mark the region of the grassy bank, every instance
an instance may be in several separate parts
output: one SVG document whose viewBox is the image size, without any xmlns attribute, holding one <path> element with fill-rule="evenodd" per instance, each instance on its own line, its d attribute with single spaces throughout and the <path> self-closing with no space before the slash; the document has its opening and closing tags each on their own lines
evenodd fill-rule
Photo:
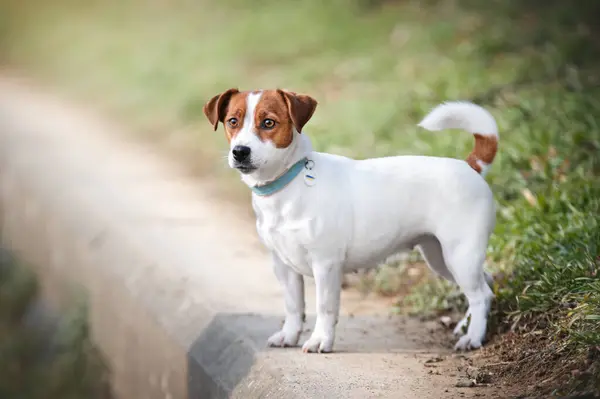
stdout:
<svg viewBox="0 0 600 399">
<path fill-rule="evenodd" d="M 600 346 L 599 222 L 600 204 L 600 54 L 594 20 L 600 8 L 596 2 L 580 2 L 576 8 L 559 1 L 510 0 L 502 1 L 312 1 L 297 2 L 266 0 L 250 3 L 239 0 L 157 2 L 75 1 L 63 0 L 22 2 L 3 0 L 0 43 L 1 57 L 8 65 L 19 66 L 83 98 L 106 107 L 114 115 L 135 125 L 148 139 L 165 143 L 206 173 L 226 170 L 217 154 L 225 143 L 221 133 L 212 133 L 201 112 L 202 103 L 213 94 L 232 86 L 247 88 L 279 86 L 313 94 L 321 103 L 307 130 L 318 149 L 358 157 L 414 153 L 464 158 L 471 148 L 472 138 L 461 132 L 427 133 L 414 126 L 433 105 L 449 99 L 471 99 L 485 106 L 496 116 L 501 130 L 500 152 L 488 177 L 498 202 L 498 222 L 490 247 L 489 267 L 498 273 L 496 313 L 501 329 L 507 328 L 545 338 L 540 353 L 552 353 L 558 367 L 571 367 L 573 377 L 594 373 L 595 348 Z M 401 302 L 419 311 L 463 306 L 448 285 L 428 279 Z M 518 361 L 520 365 L 551 364 L 546 355 Z M 569 388 L 563 379 L 548 380 L 546 389 L 561 385 Z M 578 390 L 592 389 L 592 379 L 573 378 L 584 383 Z M 385 287 L 386 293 L 394 293 L 394 287 Z"/>
<path fill-rule="evenodd" d="M 89 339 L 87 328 L 85 307 L 74 306 L 57 320 L 44 312 L 37 301 L 37 284 L 34 276 L 28 269 L 18 264 L 3 251 L 0 256 L 0 397 L 18 399 L 110 399 L 106 368 Z"/>
</svg>

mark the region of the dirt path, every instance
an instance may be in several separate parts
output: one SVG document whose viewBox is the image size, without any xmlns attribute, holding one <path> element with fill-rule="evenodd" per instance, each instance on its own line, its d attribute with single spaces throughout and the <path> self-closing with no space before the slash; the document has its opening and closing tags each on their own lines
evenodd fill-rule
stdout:
<svg viewBox="0 0 600 399">
<path fill-rule="evenodd" d="M 170 278 L 187 281 L 178 288 L 178 312 L 172 312 L 167 305 L 154 307 L 153 311 L 167 313 L 162 323 L 192 353 L 198 336 L 204 337 L 206 328 L 183 333 L 177 328 L 180 316 L 187 327 L 195 317 L 189 303 L 206 300 L 221 318 L 219 322 L 227 325 L 247 342 L 252 351 L 250 364 L 245 364 L 239 376 L 222 378 L 234 381 L 234 395 L 240 395 L 237 386 L 259 384 L 262 375 L 269 373 L 279 376 L 271 384 L 283 384 L 284 389 L 301 397 L 364 398 L 410 398 L 505 397 L 501 386 L 483 383 L 473 387 L 457 387 L 457 382 L 469 385 L 468 373 L 473 377 L 473 367 L 481 361 L 477 355 L 457 355 L 451 351 L 452 340 L 448 330 L 435 321 L 423 322 L 415 319 L 389 315 L 390 302 L 379 298 L 362 298 L 357 292 L 348 290 L 343 293 L 341 319 L 334 353 L 326 355 L 305 355 L 298 349 L 266 349 L 265 340 L 282 319 L 282 294 L 273 277 L 265 255 L 256 238 L 252 221 L 247 218 L 247 208 L 220 203 L 210 194 L 215 186 L 211 181 L 195 181 L 185 176 L 184 169 L 154 150 L 130 141 L 120 128 L 115 128 L 92 112 L 61 101 L 49 94 L 32 89 L 31 85 L 5 77 L 0 79 L 0 131 L 5 138 L 3 145 L 17 144 L 20 162 L 42 173 L 52 170 L 52 179 L 58 179 L 62 169 L 86 174 L 97 193 L 85 192 L 87 204 L 97 200 L 100 190 L 111 190 L 103 201 L 121 204 L 126 200 L 162 201 L 168 205 L 160 209 L 161 215 L 180 218 L 177 226 L 163 218 L 154 220 L 163 231 L 167 222 L 169 232 L 158 241 L 180 256 L 163 270 L 157 265 L 151 274 L 156 281 L 162 272 L 170 277 L 160 283 L 167 285 Z M 221 235 L 222 255 L 213 262 L 232 259 L 219 267 L 187 259 L 203 236 L 194 232 L 196 228 L 214 228 L 212 247 Z M 314 291 L 310 280 L 307 290 L 308 319 L 307 334 L 313 324 Z M 144 231 L 139 219 L 131 221 L 129 213 L 122 223 L 135 223 L 136 239 L 152 236 L 156 231 Z M 168 194 L 161 190 L 148 191 L 147 181 L 154 179 L 170 183 Z M 227 373 L 240 367 L 241 354 L 233 356 L 230 364 L 219 372 Z M 202 218 L 202 226 L 185 226 L 181 220 L 199 214 Z M 35 137 L 52 138 L 52 145 L 36 147 Z M 159 250 L 148 244 L 148 257 Z M 188 304 L 186 315 L 180 312 L 182 302 Z M 61 156 L 70 160 L 61 167 Z M 14 153 L 3 152 L 3 156 L 12 157 Z M 146 179 L 140 189 L 138 179 Z M 155 224 L 148 224 L 148 229 L 155 229 Z M 121 277 L 129 277 L 120 269 Z M 173 267 L 178 262 L 186 265 Z"/>
</svg>

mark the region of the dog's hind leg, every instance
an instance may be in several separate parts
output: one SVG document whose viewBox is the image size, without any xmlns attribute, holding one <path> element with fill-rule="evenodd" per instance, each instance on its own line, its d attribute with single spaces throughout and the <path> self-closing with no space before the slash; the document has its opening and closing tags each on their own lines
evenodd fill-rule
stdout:
<svg viewBox="0 0 600 399">
<path fill-rule="evenodd" d="M 458 322 L 453 331 L 453 334 L 459 337 L 465 335 L 467 326 L 469 321 L 469 312 L 468 310 L 464 317 Z M 490 288 L 493 288 L 493 284 L 494 280 L 492 274 L 484 270 L 484 275 L 486 282 Z"/>
<path fill-rule="evenodd" d="M 470 317 L 469 325 L 465 335 L 461 337 L 455 346 L 457 350 L 475 349 L 481 347 L 486 333 L 488 315 L 494 295 L 488 283 L 488 279 L 483 269 L 485 258 L 487 240 L 483 240 L 480 236 L 476 236 L 471 240 L 463 240 L 452 245 L 442 246 L 446 263 L 455 280 L 467 298 L 469 306 L 464 319 L 457 326 L 454 332 L 460 334 Z"/>
<path fill-rule="evenodd" d="M 428 265 L 432 271 L 452 282 L 455 282 L 453 275 L 449 270 L 445 262 L 442 250 L 440 243 L 436 237 L 432 235 L 426 235 L 418 239 L 417 248 L 420 252 Z"/>
</svg>

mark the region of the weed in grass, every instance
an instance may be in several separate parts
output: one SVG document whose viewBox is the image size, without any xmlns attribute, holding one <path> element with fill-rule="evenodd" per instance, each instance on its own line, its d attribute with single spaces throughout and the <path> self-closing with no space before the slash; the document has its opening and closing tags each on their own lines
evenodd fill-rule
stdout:
<svg viewBox="0 0 600 399">
<path fill-rule="evenodd" d="M 38 286 L 34 276 L 27 268 L 17 264 L 3 252 L 0 262 L 0 397 L 20 399 L 107 399 L 111 397 L 108 385 L 105 366 L 89 339 L 86 320 L 86 310 L 84 306 L 75 306 L 56 323 L 51 323 L 50 327 L 41 324 L 49 324 L 43 316 L 35 313 Z"/>
</svg>

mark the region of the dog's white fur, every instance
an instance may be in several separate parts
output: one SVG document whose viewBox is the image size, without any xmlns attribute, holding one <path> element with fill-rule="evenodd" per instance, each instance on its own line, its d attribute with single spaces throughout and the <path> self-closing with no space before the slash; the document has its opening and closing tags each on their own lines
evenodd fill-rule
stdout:
<svg viewBox="0 0 600 399">
<path fill-rule="evenodd" d="M 271 252 L 276 276 L 284 287 L 285 301 L 285 321 L 282 328 L 267 340 L 271 346 L 297 346 L 302 328 L 305 310 L 303 276 L 313 276 L 316 284 L 316 322 L 312 334 L 302 347 L 305 352 L 327 352 L 332 351 L 340 306 L 340 295 L 343 273 L 379 264 L 392 255 L 415 248 L 419 249 L 433 271 L 459 285 L 469 302 L 467 316 L 456 326 L 455 333 L 461 336 L 454 348 L 463 350 L 480 347 L 485 336 L 487 319 L 493 294 L 488 285 L 490 278 L 483 269 L 488 240 L 495 224 L 495 207 L 492 192 L 484 179 L 463 160 L 423 156 L 401 156 L 359 160 L 313 151 L 308 137 L 295 131 L 292 144 L 285 148 L 280 148 L 256 138 L 250 116 L 230 146 L 242 144 L 251 147 L 252 161 L 259 168 L 241 177 L 250 187 L 271 181 L 305 156 L 314 162 L 315 185 L 309 188 L 300 175 L 281 191 L 269 196 L 253 195 L 252 202 L 257 218 L 257 230 L 264 244 Z M 436 107 L 419 125 L 429 130 L 459 128 L 474 133 L 497 136 L 498 130 L 493 117 L 481 107 L 467 102 L 450 102 Z M 247 114 L 253 115 L 252 108 L 260 99 L 260 92 L 249 94 Z M 484 170 L 491 165 L 480 164 Z"/>
</svg>

